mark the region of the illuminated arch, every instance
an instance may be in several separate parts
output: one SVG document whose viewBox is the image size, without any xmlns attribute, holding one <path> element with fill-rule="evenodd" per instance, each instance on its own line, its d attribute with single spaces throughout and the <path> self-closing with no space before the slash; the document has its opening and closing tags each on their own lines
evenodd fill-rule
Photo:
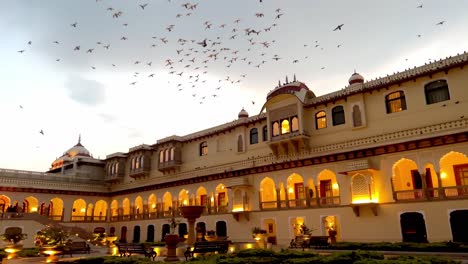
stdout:
<svg viewBox="0 0 468 264">
<path fill-rule="evenodd" d="M 292 173 L 287 179 L 287 190 L 288 200 L 300 200 L 305 199 L 305 194 L 303 178 L 302 176 L 296 173 Z"/>
<path fill-rule="evenodd" d="M 73 202 L 72 211 L 72 221 L 83 221 L 86 214 L 86 204 L 85 200 L 81 199 L 77 199 Z"/>
<path fill-rule="evenodd" d="M 148 200 L 148 207 L 149 213 L 153 213 L 157 212 L 157 199 L 156 195 L 152 193 L 152 194 L 149 195 Z"/>
<path fill-rule="evenodd" d="M 395 191 L 413 190 L 414 188 L 412 178 L 412 171 L 418 170 L 417 164 L 411 159 L 402 158 L 393 165 L 392 170 L 393 171 L 392 178 L 393 186 Z"/>
<path fill-rule="evenodd" d="M 163 210 L 166 212 L 168 212 L 172 210 L 172 196 L 170 192 L 165 192 L 163 196 Z"/>
<path fill-rule="evenodd" d="M 124 198 L 122 202 L 122 209 L 123 215 L 127 216 L 130 215 L 130 200 L 128 198 Z"/>
<path fill-rule="evenodd" d="M 199 205 L 208 206 L 208 202 L 207 189 L 202 186 L 198 188 L 196 192 L 196 205 Z"/>
<path fill-rule="evenodd" d="M 118 202 L 117 200 L 113 200 L 111 203 L 111 216 L 114 217 L 118 216 L 118 211 L 119 207 Z"/>
<path fill-rule="evenodd" d="M 8 196 L 2 195 L 0 195 L 0 212 L 5 212 L 7 209 L 11 204 L 11 200 Z"/>
<path fill-rule="evenodd" d="M 103 200 L 100 200 L 95 203 L 94 212 L 94 220 L 97 221 L 104 221 L 106 220 L 107 212 L 107 202 Z"/>
<path fill-rule="evenodd" d="M 25 198 L 23 204 L 23 211 L 26 212 L 30 213 L 31 212 L 38 212 L 39 204 L 38 199 L 33 196 L 29 196 Z"/>
<path fill-rule="evenodd" d="M 60 198 L 56 197 L 52 199 L 51 198 L 49 205 L 49 217 L 53 218 L 52 219 L 61 221 L 62 220 L 63 212 L 63 200 Z"/>
<path fill-rule="evenodd" d="M 335 173 L 331 170 L 325 169 L 318 174 L 318 182 L 317 184 L 319 188 L 319 191 L 318 196 L 321 197 L 326 197 L 339 196 L 339 185 L 338 185 Z"/>
<path fill-rule="evenodd" d="M 224 184 L 221 183 L 216 186 L 215 193 L 217 204 L 218 207 L 223 207 L 227 206 L 228 202 L 228 198 L 227 189 Z"/>
<path fill-rule="evenodd" d="M 260 183 L 260 198 L 262 205 L 262 209 L 276 208 L 277 206 L 277 193 L 275 183 L 271 178 L 267 177 L 265 177 Z"/>
<path fill-rule="evenodd" d="M 137 215 L 139 215 L 143 214 L 143 200 L 141 196 L 137 196 L 135 199 L 134 208 L 134 213 Z"/>
<path fill-rule="evenodd" d="M 179 193 L 179 205 L 189 205 L 189 191 L 185 189 L 182 189 Z"/>
<path fill-rule="evenodd" d="M 467 155 L 459 152 L 451 151 L 443 156 L 439 161 L 440 167 L 440 177 L 442 182 L 442 186 L 445 187 L 450 186 L 465 185 L 461 179 L 456 177 L 455 173 L 455 169 L 454 167 L 462 165 L 468 165 L 468 159 Z"/>
</svg>

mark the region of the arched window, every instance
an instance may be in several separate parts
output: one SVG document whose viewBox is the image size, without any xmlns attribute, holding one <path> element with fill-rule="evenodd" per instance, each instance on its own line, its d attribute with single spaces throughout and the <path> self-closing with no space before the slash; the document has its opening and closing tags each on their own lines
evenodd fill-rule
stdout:
<svg viewBox="0 0 468 264">
<path fill-rule="evenodd" d="M 175 149 L 173 146 L 170 150 L 170 160 L 174 160 L 175 156 Z"/>
<path fill-rule="evenodd" d="M 140 157 L 136 157 L 135 160 L 135 169 L 141 168 L 140 167 Z"/>
<path fill-rule="evenodd" d="M 290 127 L 289 120 L 287 119 L 285 119 L 281 121 L 281 134 L 285 134 L 290 133 Z"/>
<path fill-rule="evenodd" d="M 279 123 L 280 122 L 276 121 L 274 123 L 273 121 L 272 127 L 273 127 L 272 131 L 272 135 L 274 136 L 278 136 L 279 134 Z"/>
<path fill-rule="evenodd" d="M 131 161 L 131 169 L 134 170 L 135 168 L 135 158 L 132 158 Z"/>
<path fill-rule="evenodd" d="M 316 112 L 315 117 L 316 129 L 322 129 L 327 127 L 326 120 L 326 115 L 325 111 L 321 111 L 317 113 Z"/>
<path fill-rule="evenodd" d="M 161 150 L 159 154 L 159 161 L 160 163 L 164 162 L 164 150 Z"/>
<path fill-rule="evenodd" d="M 167 148 L 165 151 L 165 160 L 166 162 L 169 161 L 170 155 L 169 151 L 170 152 L 169 148 L 168 150 Z"/>
<path fill-rule="evenodd" d="M 252 128 L 250 131 L 250 144 L 257 144 L 258 142 L 258 132 L 257 128 Z"/>
<path fill-rule="evenodd" d="M 204 156 L 208 154 L 208 145 L 206 141 L 205 141 L 201 143 L 200 144 L 199 151 L 199 155 L 202 156 Z"/>
<path fill-rule="evenodd" d="M 398 91 L 389 94 L 385 97 L 387 114 L 388 113 L 392 113 L 399 112 L 405 110 L 406 110 L 406 104 L 405 95 L 403 91 Z"/>
<path fill-rule="evenodd" d="M 143 168 L 144 164 L 144 156 L 142 156 L 144 155 L 140 156 L 140 167 Z"/>
<path fill-rule="evenodd" d="M 345 122 L 345 115 L 343 106 L 337 106 L 332 109 L 332 120 L 333 126 L 334 126 L 346 123 Z"/>
<path fill-rule="evenodd" d="M 292 132 L 298 131 L 299 129 L 298 119 L 295 115 L 293 118 L 292 116 L 291 123 L 291 128 Z"/>
<path fill-rule="evenodd" d="M 240 135 L 238 136 L 237 145 L 237 151 L 239 152 L 243 152 L 243 139 L 242 135 Z"/>
<path fill-rule="evenodd" d="M 115 163 L 114 166 L 114 173 L 118 173 L 119 164 L 117 163 Z"/>
<path fill-rule="evenodd" d="M 424 89 L 425 93 L 426 101 L 427 104 L 431 104 L 440 102 L 448 100 L 450 100 L 450 96 L 447 83 L 445 80 L 439 80 L 435 81 L 425 85 Z"/>
<path fill-rule="evenodd" d="M 263 141 L 267 141 L 268 139 L 268 130 L 266 124 L 264 127 L 263 125 L 262 132 L 262 139 Z"/>
</svg>

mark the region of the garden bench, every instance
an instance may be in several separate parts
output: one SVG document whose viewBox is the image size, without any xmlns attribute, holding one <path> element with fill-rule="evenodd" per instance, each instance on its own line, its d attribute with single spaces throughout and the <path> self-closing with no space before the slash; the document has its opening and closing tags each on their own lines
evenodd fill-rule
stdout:
<svg viewBox="0 0 468 264">
<path fill-rule="evenodd" d="M 308 247 L 321 248 L 325 248 L 329 247 L 329 243 L 328 241 L 329 237 L 327 236 L 310 236 L 308 240 L 304 243 L 303 247 Z"/>
<path fill-rule="evenodd" d="M 223 253 L 223 254 L 228 252 L 229 245 L 231 241 L 227 240 L 223 240 L 221 241 L 203 241 L 197 242 L 195 243 L 193 248 L 189 247 L 187 249 L 184 254 L 184 255 L 187 261 L 189 257 L 192 258 L 194 253 L 205 253 L 214 252 Z"/>
<path fill-rule="evenodd" d="M 150 258 L 154 261 L 157 255 L 157 253 L 151 248 L 146 248 L 144 244 L 132 243 L 125 243 L 121 244 L 117 244 L 118 248 L 121 258 L 125 256 L 130 257 L 132 253 L 140 254 L 144 254 L 144 256 Z"/>
<path fill-rule="evenodd" d="M 310 236 L 306 235 L 298 235 L 293 239 L 291 240 L 290 244 L 290 248 L 300 248 L 309 247 L 307 243 L 308 243 L 307 240 L 308 240 Z"/>
<path fill-rule="evenodd" d="M 65 246 L 63 246 L 62 252 L 62 256 L 66 255 L 70 255 L 71 258 L 72 256 L 72 254 L 75 253 L 83 253 L 90 254 L 90 246 L 84 241 L 74 241 L 68 244 L 65 244 Z"/>
</svg>

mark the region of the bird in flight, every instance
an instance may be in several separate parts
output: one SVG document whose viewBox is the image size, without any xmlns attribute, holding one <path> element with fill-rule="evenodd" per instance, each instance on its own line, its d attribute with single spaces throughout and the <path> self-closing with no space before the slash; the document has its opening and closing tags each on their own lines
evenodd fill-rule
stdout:
<svg viewBox="0 0 468 264">
<path fill-rule="evenodd" d="M 207 46 L 207 42 L 205 38 L 203 41 L 196 43 L 198 44 L 202 46 L 202 47 L 206 47 Z"/>
<path fill-rule="evenodd" d="M 44 133 L 42 129 L 38 132 L 43 135 L 44 135 Z"/>
<path fill-rule="evenodd" d="M 76 28 L 77 26 L 77 22 L 73 23 L 72 22 L 71 26 Z"/>
<path fill-rule="evenodd" d="M 19 105 L 20 109 L 23 109 L 23 106 L 21 105 Z"/>
<path fill-rule="evenodd" d="M 418 8 L 423 8 L 423 4 L 421 4 L 416 7 Z"/>
<path fill-rule="evenodd" d="M 24 53 L 26 51 L 24 50 L 19 50 L 16 52 L 20 53 Z"/>
<path fill-rule="evenodd" d="M 442 25 L 446 22 L 445 21 L 441 21 L 436 24 L 437 25 Z"/>
<path fill-rule="evenodd" d="M 144 8 L 149 4 L 147 3 L 143 4 L 138 5 L 144 10 Z"/>
<path fill-rule="evenodd" d="M 341 24 L 337 26 L 333 31 L 340 30 L 343 28 L 341 27 L 345 25 L 343 24 Z"/>
</svg>

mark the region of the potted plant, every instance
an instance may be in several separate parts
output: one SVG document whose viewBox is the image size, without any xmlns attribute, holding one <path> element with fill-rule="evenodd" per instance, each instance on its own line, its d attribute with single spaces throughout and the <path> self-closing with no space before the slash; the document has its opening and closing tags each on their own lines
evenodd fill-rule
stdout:
<svg viewBox="0 0 468 264">
<path fill-rule="evenodd" d="M 168 261 L 173 261 L 178 260 L 178 258 L 176 254 L 177 245 L 178 243 L 183 241 L 184 239 L 179 237 L 179 235 L 175 234 L 175 231 L 180 221 L 176 220 L 175 219 L 173 215 L 170 220 L 168 220 L 170 227 L 170 234 L 166 234 L 164 239 L 166 243 L 167 251 L 167 256 L 164 260 L 170 262 Z"/>
<path fill-rule="evenodd" d="M 1 239 L 8 244 L 5 247 L 4 251 L 8 253 L 8 258 L 11 259 L 16 257 L 16 253 L 20 251 L 22 249 L 22 245 L 18 244 L 21 241 L 27 238 L 27 234 L 23 234 L 22 231 L 23 230 L 19 227 L 10 227 L 6 229 L 4 234 L 0 235 Z"/>
</svg>

